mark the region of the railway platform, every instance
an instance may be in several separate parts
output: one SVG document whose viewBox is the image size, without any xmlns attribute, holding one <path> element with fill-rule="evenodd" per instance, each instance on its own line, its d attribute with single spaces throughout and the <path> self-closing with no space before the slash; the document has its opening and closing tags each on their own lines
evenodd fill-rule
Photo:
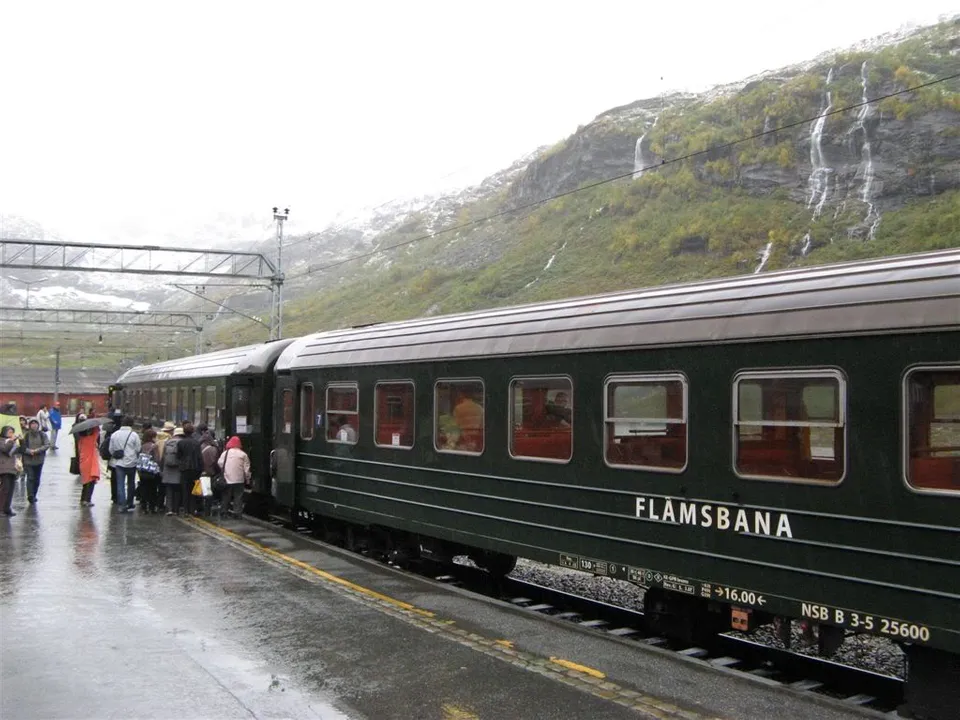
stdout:
<svg viewBox="0 0 960 720">
<path fill-rule="evenodd" d="M 79 483 L 68 471 L 71 444 L 61 442 L 61 450 L 47 458 L 37 504 L 27 505 L 22 484 L 16 490 L 13 518 L 0 518 L 0 718 L 286 718 L 436 720 L 588 718 L 594 720 L 646 717 L 673 718 L 820 718 L 871 717 L 873 713 L 789 692 L 653 648 L 642 648 L 476 596 L 319 544 L 307 537 L 255 521 L 186 519 L 114 513 L 105 482 L 95 490 L 93 508 L 79 508 Z"/>
</svg>

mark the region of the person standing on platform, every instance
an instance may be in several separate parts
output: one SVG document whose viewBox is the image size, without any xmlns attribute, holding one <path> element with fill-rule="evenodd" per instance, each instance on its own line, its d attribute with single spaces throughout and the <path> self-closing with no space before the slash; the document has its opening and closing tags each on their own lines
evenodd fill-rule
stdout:
<svg viewBox="0 0 960 720">
<path fill-rule="evenodd" d="M 14 487 L 17 476 L 16 454 L 18 447 L 14 426 L 6 425 L 0 431 L 0 513 L 13 518 L 16 514 L 11 508 L 14 491 Z"/>
<path fill-rule="evenodd" d="M 62 426 L 62 417 L 59 403 L 55 403 L 49 410 L 50 436 L 50 440 L 53 450 L 58 450 L 58 445 L 57 444 L 59 432 Z"/>
<path fill-rule="evenodd" d="M 184 499 L 181 496 L 179 464 L 177 458 L 177 447 L 180 440 L 183 436 L 183 429 L 178 427 L 172 430 L 172 437 L 164 441 L 160 454 L 160 461 L 162 482 L 166 495 L 166 516 L 172 516 L 179 513 Z"/>
<path fill-rule="evenodd" d="M 36 504 L 41 480 L 41 475 L 46 453 L 50 447 L 49 440 L 46 434 L 40 430 L 40 422 L 36 419 L 31 419 L 28 423 L 28 431 L 21 440 L 21 450 L 27 483 L 27 499 L 30 504 Z"/>
<path fill-rule="evenodd" d="M 195 481 L 202 475 L 203 465 L 202 450 L 199 442 L 194 436 L 194 427 L 192 423 L 186 422 L 183 426 L 183 436 L 177 444 L 176 453 L 180 471 L 181 491 L 187 514 L 196 513 L 202 508 L 203 497 L 197 498 L 191 494 Z"/>
<path fill-rule="evenodd" d="M 49 413 L 46 405 L 42 404 L 36 416 L 41 432 L 49 434 L 50 430 L 50 422 Z"/>
<path fill-rule="evenodd" d="M 143 431 L 143 443 L 140 451 L 141 455 L 138 470 L 140 481 L 140 502 L 142 512 L 150 514 L 156 514 L 160 508 L 161 486 L 161 475 L 144 469 L 143 456 L 147 456 L 159 467 L 160 455 L 156 440 L 157 432 L 152 427 Z"/>
<path fill-rule="evenodd" d="M 234 517 L 240 518 L 242 512 L 243 494 L 244 488 L 251 480 L 251 466 L 249 458 L 242 448 L 241 439 L 237 436 L 232 436 L 227 443 L 225 451 L 216 462 L 223 471 L 223 476 L 227 484 L 222 497 L 222 506 L 225 511 L 232 506 L 230 511 Z"/>
<path fill-rule="evenodd" d="M 111 500 L 113 504 L 117 504 L 117 476 L 115 468 L 116 462 L 110 455 L 110 441 L 114 432 L 116 432 L 121 426 L 122 417 L 118 411 L 114 411 L 109 415 L 111 422 L 104 426 L 104 435 L 101 441 L 101 451 L 100 455 L 103 459 L 107 460 L 111 491 Z M 95 414 L 91 412 L 91 417 Z"/>
<path fill-rule="evenodd" d="M 80 503 L 81 507 L 93 507 L 92 497 L 95 486 L 101 475 L 101 461 L 99 453 L 100 427 L 95 427 L 75 435 L 79 462 L 80 477 L 82 484 Z M 80 418 L 87 419 L 82 414 Z"/>
<path fill-rule="evenodd" d="M 141 447 L 141 442 L 139 437 L 132 427 L 133 421 L 132 417 L 123 417 L 120 423 L 120 428 L 112 434 L 109 445 L 111 461 L 113 462 L 116 481 L 118 512 L 125 513 L 134 508 L 134 498 L 136 486 L 136 467 Z"/>
</svg>

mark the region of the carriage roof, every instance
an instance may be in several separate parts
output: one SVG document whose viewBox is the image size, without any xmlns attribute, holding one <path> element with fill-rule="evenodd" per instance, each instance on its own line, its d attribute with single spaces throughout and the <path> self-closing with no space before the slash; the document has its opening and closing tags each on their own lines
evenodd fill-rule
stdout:
<svg viewBox="0 0 960 720">
<path fill-rule="evenodd" d="M 590 351 L 620 348 L 759 341 L 802 337 L 911 332 L 960 328 L 960 250 L 936 252 L 659 287 L 312 334 L 290 343 L 277 362 L 277 370 L 301 368 Z"/>
<path fill-rule="evenodd" d="M 175 380 L 223 377 L 232 375 L 261 374 L 267 371 L 280 354 L 294 340 L 289 339 L 272 342 L 245 346 L 146 365 L 137 366 L 124 373 L 118 380 L 119 384 Z"/>
</svg>

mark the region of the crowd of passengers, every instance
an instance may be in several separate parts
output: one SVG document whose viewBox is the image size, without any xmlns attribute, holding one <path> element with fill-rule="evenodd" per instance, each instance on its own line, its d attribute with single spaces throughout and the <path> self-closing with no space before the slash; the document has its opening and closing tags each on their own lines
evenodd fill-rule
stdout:
<svg viewBox="0 0 960 720">
<path fill-rule="evenodd" d="M 109 478 L 112 502 L 120 513 L 134 512 L 138 501 L 142 513 L 171 515 L 202 514 L 215 508 L 224 513 L 239 517 L 242 510 L 244 488 L 251 483 L 251 464 L 239 437 L 234 436 L 222 444 L 207 425 L 185 422 L 179 426 L 167 421 L 159 430 L 146 423 L 135 430 L 134 419 L 114 410 L 104 418 L 89 417 L 81 412 L 76 415 L 74 423 L 74 454 L 70 470 L 81 482 L 80 507 L 93 507 L 93 494 L 98 481 Z M 50 438 L 36 418 L 25 420 L 19 433 L 13 426 L 4 426 L 0 432 L 0 513 L 15 517 L 12 503 L 16 481 L 23 476 L 28 483 L 28 503 L 37 503 L 42 467 L 47 451 L 54 449 Z"/>
</svg>

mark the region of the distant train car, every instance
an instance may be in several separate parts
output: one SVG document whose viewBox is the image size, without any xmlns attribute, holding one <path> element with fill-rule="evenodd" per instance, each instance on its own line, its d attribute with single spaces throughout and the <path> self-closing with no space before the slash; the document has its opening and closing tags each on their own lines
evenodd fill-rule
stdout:
<svg viewBox="0 0 960 720">
<path fill-rule="evenodd" d="M 703 282 L 317 334 L 290 343 L 276 364 L 274 501 L 331 534 L 380 546 L 385 553 L 439 557 L 467 554 L 494 572 L 508 572 L 516 555 L 631 581 L 645 587 L 648 621 L 674 635 L 754 626 L 775 618 L 803 618 L 819 627 L 821 649 L 831 651 L 847 632 L 873 632 L 907 644 L 912 676 L 928 692 L 958 697 L 960 646 L 960 251 L 936 253 Z"/>
<path fill-rule="evenodd" d="M 221 440 L 226 435 L 239 435 L 251 459 L 254 485 L 258 497 L 270 496 L 269 452 L 273 427 L 274 365 L 280 354 L 293 341 L 288 339 L 262 344 L 247 346 L 132 368 L 123 374 L 112 389 L 112 404 L 135 418 L 138 423 L 149 422 L 158 429 L 167 420 L 179 425 L 187 420 L 195 424 L 206 423 Z"/>
</svg>

